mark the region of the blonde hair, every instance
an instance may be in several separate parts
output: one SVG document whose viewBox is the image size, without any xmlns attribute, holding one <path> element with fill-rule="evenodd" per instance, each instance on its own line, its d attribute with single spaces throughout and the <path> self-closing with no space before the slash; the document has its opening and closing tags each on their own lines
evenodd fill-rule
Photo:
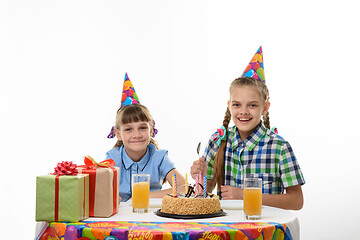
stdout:
<svg viewBox="0 0 360 240">
<path fill-rule="evenodd" d="M 225 171 L 224 167 L 224 163 L 226 144 L 226 139 L 222 140 L 218 150 L 214 158 L 214 165 L 213 163 L 214 173 L 213 180 L 218 189 L 224 182 Z M 257 87 L 262 98 L 265 103 L 269 100 L 269 92 L 267 87 L 265 83 L 259 80 L 252 78 L 245 77 L 241 77 L 234 80 L 231 84 L 229 90 L 230 94 L 234 87 L 248 86 L 252 86 Z M 228 131 L 228 126 L 231 118 L 231 114 L 229 108 L 227 108 L 223 122 L 223 126 L 225 127 L 226 131 Z M 263 122 L 266 128 L 270 129 L 269 111 L 263 116 Z"/>
<path fill-rule="evenodd" d="M 153 128 L 154 122 L 149 110 L 144 105 L 140 104 L 131 104 L 118 109 L 116 116 L 115 128 L 119 131 L 120 130 L 120 126 L 126 124 L 134 122 L 144 121 L 149 123 L 152 129 L 152 136 L 154 130 Z M 123 144 L 122 140 L 118 140 L 114 146 L 114 148 L 117 147 L 121 147 Z M 158 144 L 151 136 L 150 142 L 154 144 L 155 145 L 157 149 L 159 149 Z"/>
</svg>

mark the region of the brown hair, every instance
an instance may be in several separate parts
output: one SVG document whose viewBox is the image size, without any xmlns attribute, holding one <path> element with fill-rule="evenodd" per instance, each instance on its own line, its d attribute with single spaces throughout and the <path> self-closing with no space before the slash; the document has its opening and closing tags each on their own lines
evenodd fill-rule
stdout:
<svg viewBox="0 0 360 240">
<path fill-rule="evenodd" d="M 118 109 L 116 116 L 115 128 L 119 131 L 120 130 L 120 126 L 126 124 L 134 122 L 145 121 L 143 122 L 148 122 L 152 128 L 152 132 L 153 131 L 155 130 L 153 128 L 154 122 L 149 110 L 143 105 L 141 104 L 131 104 Z M 120 140 L 118 140 L 114 146 L 114 148 L 117 147 L 121 147 L 124 143 Z M 157 149 L 159 149 L 158 144 L 151 136 L 150 142 L 154 144 L 155 145 Z M 151 133 L 153 136 L 153 132 Z"/>
<path fill-rule="evenodd" d="M 218 189 L 224 183 L 225 171 L 224 167 L 224 163 L 226 144 L 226 139 L 222 140 L 218 150 L 214 158 L 214 166 L 213 164 L 214 173 L 213 180 Z M 230 95 L 233 87 L 248 86 L 252 86 L 257 87 L 264 102 L 267 102 L 269 99 L 269 92 L 267 87 L 265 83 L 259 80 L 252 78 L 245 77 L 241 77 L 234 80 L 231 84 L 229 89 Z M 226 131 L 228 131 L 228 126 L 231 119 L 231 114 L 229 108 L 227 108 L 223 122 L 223 126 L 225 127 Z M 270 129 L 269 111 L 263 117 L 263 122 L 266 128 Z"/>
</svg>

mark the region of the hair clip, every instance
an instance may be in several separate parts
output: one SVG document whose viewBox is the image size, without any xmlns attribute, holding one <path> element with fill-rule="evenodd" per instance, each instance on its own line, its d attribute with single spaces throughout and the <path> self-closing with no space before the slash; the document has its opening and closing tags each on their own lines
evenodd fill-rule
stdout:
<svg viewBox="0 0 360 240">
<path fill-rule="evenodd" d="M 111 130 L 107 137 L 108 138 L 110 139 L 115 137 L 115 129 L 113 125 L 111 129 Z"/>
<path fill-rule="evenodd" d="M 273 133 L 278 134 L 278 129 L 276 127 L 272 127 L 274 128 L 271 128 L 271 130 Z"/>
<path fill-rule="evenodd" d="M 224 126 L 221 126 L 214 135 L 213 137 L 213 141 L 216 141 L 216 143 L 219 147 L 221 143 L 221 141 L 226 139 L 226 130 Z"/>
<path fill-rule="evenodd" d="M 158 131 L 155 127 L 155 122 L 153 119 L 153 130 L 152 137 L 154 138 L 158 132 Z"/>
</svg>

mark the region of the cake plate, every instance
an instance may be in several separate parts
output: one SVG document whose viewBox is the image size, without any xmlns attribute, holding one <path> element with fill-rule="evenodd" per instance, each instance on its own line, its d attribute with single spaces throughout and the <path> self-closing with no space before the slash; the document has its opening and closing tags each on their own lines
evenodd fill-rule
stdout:
<svg viewBox="0 0 360 240">
<path fill-rule="evenodd" d="M 161 209 L 159 209 L 155 212 L 153 212 L 157 215 L 163 217 L 179 219 L 193 219 L 210 218 L 224 216 L 227 214 L 221 209 L 221 211 L 216 213 L 204 214 L 189 215 L 175 214 L 161 212 Z"/>
</svg>

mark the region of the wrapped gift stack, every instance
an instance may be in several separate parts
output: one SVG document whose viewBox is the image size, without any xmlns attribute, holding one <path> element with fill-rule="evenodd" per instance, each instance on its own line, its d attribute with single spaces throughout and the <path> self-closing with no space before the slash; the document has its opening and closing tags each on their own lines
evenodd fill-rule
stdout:
<svg viewBox="0 0 360 240">
<path fill-rule="evenodd" d="M 115 162 L 111 159 L 98 163 L 88 156 L 84 158 L 85 165 L 78 166 L 70 162 L 64 161 L 56 165 L 54 173 L 48 175 L 38 176 L 36 180 L 36 221 L 59 222 L 76 222 L 81 221 L 89 217 L 109 217 L 118 212 L 119 200 L 118 194 L 119 192 L 119 180 L 120 168 L 114 167 Z"/>
</svg>

